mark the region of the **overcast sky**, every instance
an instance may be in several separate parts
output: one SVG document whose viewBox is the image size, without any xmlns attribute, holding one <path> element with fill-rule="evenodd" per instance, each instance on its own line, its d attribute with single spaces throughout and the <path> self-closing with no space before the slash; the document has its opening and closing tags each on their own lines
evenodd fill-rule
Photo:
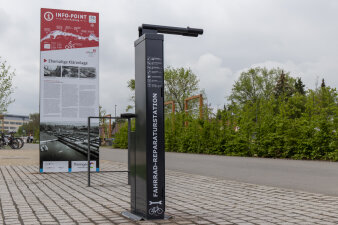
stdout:
<svg viewBox="0 0 338 225">
<path fill-rule="evenodd" d="M 273 0 L 249 0 L 245 1 L 235 0 L 228 1 L 196 0 L 185 1 L 181 0 L 162 1 L 158 0 L 107 0 L 103 1 L 83 0 L 79 1 L 59 0 L 49 1 L 1 0 L 0 9 L 0 56 L 8 61 L 11 66 L 16 69 L 14 103 L 8 108 L 8 113 L 25 115 L 39 111 L 39 80 L 40 8 L 50 8 L 96 12 L 100 13 L 100 105 L 110 113 L 114 113 L 114 105 L 117 104 L 117 115 L 123 112 L 129 103 L 130 91 L 126 88 L 128 80 L 134 77 L 134 40 L 138 38 L 137 27 L 143 23 L 173 26 L 203 28 L 204 34 L 197 38 L 165 35 L 165 66 L 190 67 L 200 80 L 200 88 L 205 89 L 209 102 L 215 108 L 223 106 L 234 82 L 242 71 L 254 66 L 279 67 L 291 72 L 292 76 L 302 78 L 308 88 L 312 88 L 324 78 L 328 86 L 337 87 L 338 55 L 338 1 L 322 0 L 315 1 L 303 0 Z"/>
</svg>

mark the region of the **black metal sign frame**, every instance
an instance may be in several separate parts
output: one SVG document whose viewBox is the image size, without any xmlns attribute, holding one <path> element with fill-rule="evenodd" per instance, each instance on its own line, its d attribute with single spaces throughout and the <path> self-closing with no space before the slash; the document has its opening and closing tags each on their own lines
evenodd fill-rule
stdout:
<svg viewBox="0 0 338 225">
<path fill-rule="evenodd" d="M 87 155 L 88 165 L 88 169 L 87 174 L 88 172 L 88 177 L 87 182 L 88 180 L 88 187 L 92 186 L 91 185 L 90 174 L 91 174 L 90 167 L 90 151 L 91 153 L 90 146 L 90 123 L 91 119 L 124 119 L 120 117 L 88 117 L 88 150 Z M 129 178 L 129 170 L 125 171 L 99 171 L 102 172 L 127 172 L 128 174 L 128 180 Z"/>
</svg>

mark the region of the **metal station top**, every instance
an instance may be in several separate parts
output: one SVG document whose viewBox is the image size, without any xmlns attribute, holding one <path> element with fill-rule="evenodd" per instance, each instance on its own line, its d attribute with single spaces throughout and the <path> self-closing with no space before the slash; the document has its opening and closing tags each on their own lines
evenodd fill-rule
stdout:
<svg viewBox="0 0 338 225">
<path fill-rule="evenodd" d="M 186 27 L 188 28 L 175 27 L 165 26 L 146 24 L 141 24 L 143 25 L 138 28 L 139 32 L 139 37 L 146 33 L 157 33 L 170 34 L 187 36 L 194 37 L 198 37 L 198 35 L 202 35 L 203 33 L 203 29 L 194 28 Z"/>
<path fill-rule="evenodd" d="M 119 116 L 122 118 L 128 119 L 136 117 L 136 115 L 132 113 L 123 113 Z"/>
</svg>

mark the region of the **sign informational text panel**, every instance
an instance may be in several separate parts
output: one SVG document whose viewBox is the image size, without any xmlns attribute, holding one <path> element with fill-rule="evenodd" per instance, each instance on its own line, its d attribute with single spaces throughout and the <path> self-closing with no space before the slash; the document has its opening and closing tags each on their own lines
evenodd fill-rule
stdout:
<svg viewBox="0 0 338 225">
<path fill-rule="evenodd" d="M 40 57 L 40 172 L 55 172 L 74 171 L 72 168 L 76 165 L 75 171 L 85 170 L 85 166 L 82 165 L 83 161 L 87 160 L 88 139 L 87 132 L 87 118 L 90 116 L 99 116 L 99 14 L 97 13 L 42 8 L 41 14 Z M 98 124 L 94 125 L 90 132 L 91 146 L 91 158 L 96 166 L 96 170 L 99 170 L 99 133 Z"/>
</svg>

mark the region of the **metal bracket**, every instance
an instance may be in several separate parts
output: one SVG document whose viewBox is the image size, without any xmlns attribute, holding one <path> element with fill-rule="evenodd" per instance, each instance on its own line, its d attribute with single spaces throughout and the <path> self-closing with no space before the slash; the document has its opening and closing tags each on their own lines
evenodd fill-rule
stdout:
<svg viewBox="0 0 338 225">
<path fill-rule="evenodd" d="M 142 221 L 146 220 L 145 218 L 135 214 L 128 211 L 125 211 L 121 213 L 123 216 L 131 220 L 136 221 Z M 168 215 L 165 214 L 164 216 L 164 220 L 168 220 L 173 218 L 172 216 Z"/>
</svg>

